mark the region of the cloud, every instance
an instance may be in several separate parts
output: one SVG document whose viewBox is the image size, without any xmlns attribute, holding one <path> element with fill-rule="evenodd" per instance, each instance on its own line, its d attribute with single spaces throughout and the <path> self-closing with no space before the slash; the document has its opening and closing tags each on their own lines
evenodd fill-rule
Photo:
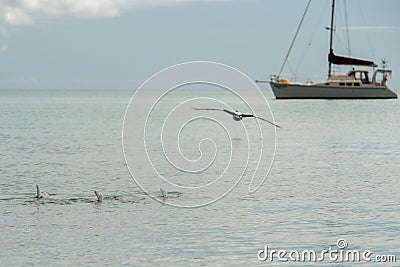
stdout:
<svg viewBox="0 0 400 267">
<path fill-rule="evenodd" d="M 126 10 L 151 6 L 166 6 L 182 4 L 190 2 L 200 2 L 227 1 L 225 0 L 0 0 L 0 14 L 2 18 L 7 24 L 14 25 L 29 25 L 34 23 L 36 17 L 41 15 L 56 16 L 67 16 L 85 18 L 114 17 L 119 15 Z"/>
<path fill-rule="evenodd" d="M 0 53 L 2 53 L 6 51 L 7 51 L 8 47 L 9 46 L 2 44 L 4 45 L 0 45 Z"/>
<path fill-rule="evenodd" d="M 33 23 L 33 22 L 29 15 L 27 14 L 22 10 L 18 8 L 12 7 L 8 7 L 8 6 L 4 8 L 2 8 L 2 14 L 3 18 L 6 23 L 13 25 L 28 25 Z"/>
</svg>

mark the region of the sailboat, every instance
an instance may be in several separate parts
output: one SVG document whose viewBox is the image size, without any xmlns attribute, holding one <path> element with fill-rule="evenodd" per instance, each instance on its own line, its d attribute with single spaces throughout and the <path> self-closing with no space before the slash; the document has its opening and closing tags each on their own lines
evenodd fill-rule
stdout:
<svg viewBox="0 0 400 267">
<path fill-rule="evenodd" d="M 340 56 L 335 54 L 333 48 L 334 20 L 335 0 L 332 1 L 331 18 L 331 22 L 330 27 L 326 27 L 330 32 L 330 44 L 328 58 L 329 67 L 328 70 L 328 77 L 327 81 L 303 83 L 290 82 L 286 79 L 280 77 L 283 68 L 294 42 L 311 0 L 308 3 L 302 19 L 297 30 L 295 37 L 293 40 L 279 74 L 273 76 L 269 82 L 276 99 L 382 99 L 397 98 L 396 93 L 390 90 L 387 86 L 387 82 L 391 75 L 392 71 L 387 69 L 386 62 L 382 60 L 382 67 L 375 70 L 371 79 L 370 79 L 368 70 L 362 69 L 355 69 L 354 66 L 374 67 L 374 69 L 378 66 L 372 61 Z M 346 74 L 332 74 L 332 64 L 337 65 L 349 65 L 354 67 Z M 268 82 L 266 81 L 255 81 L 258 82 Z"/>
</svg>

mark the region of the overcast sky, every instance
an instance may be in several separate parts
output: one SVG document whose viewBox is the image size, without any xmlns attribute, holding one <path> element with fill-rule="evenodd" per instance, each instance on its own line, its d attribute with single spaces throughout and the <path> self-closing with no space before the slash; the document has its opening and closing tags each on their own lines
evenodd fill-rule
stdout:
<svg viewBox="0 0 400 267">
<path fill-rule="evenodd" d="M 278 72 L 308 0 L 0 0 L 0 89 L 135 89 L 151 75 L 170 65 L 195 60 L 207 60 L 225 63 L 241 70 L 253 79 L 269 79 L 269 76 Z M 348 55 L 374 60 L 378 64 L 384 57 L 394 74 L 388 86 L 400 93 L 400 21 L 399 16 L 400 0 L 337 0 L 336 33 L 334 48 L 337 54 Z M 300 81 L 325 79 L 327 75 L 328 32 L 323 28 L 329 24 L 330 14 L 330 0 L 313 0 L 287 66 L 284 71 L 286 76 Z M 345 35 L 350 35 L 350 49 Z"/>
</svg>

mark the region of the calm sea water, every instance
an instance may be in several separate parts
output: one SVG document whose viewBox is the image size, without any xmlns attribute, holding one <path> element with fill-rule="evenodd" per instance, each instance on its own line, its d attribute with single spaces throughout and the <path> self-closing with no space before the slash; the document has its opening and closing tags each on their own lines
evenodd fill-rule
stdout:
<svg viewBox="0 0 400 267">
<path fill-rule="evenodd" d="M 52 91 L 0 90 L 0 266 L 221 266 L 309 266 L 311 263 L 270 261 L 262 262 L 257 259 L 257 251 L 267 246 L 271 249 L 299 250 L 336 248 L 336 242 L 340 237 L 347 240 L 349 249 L 370 250 L 375 254 L 395 255 L 400 262 L 400 102 L 396 100 L 342 101 L 315 100 L 309 101 L 274 101 L 269 89 L 265 89 L 276 120 L 282 127 L 277 133 L 277 148 L 275 160 L 269 176 L 259 191 L 251 195 L 246 193 L 248 180 L 244 180 L 227 196 L 214 204 L 194 209 L 175 208 L 158 203 L 143 193 L 133 181 L 125 165 L 121 142 L 122 119 L 132 91 Z M 35 183 L 51 194 L 52 199 L 35 201 Z M 98 204 L 92 190 L 98 190 L 109 196 L 119 196 L 119 200 L 111 200 Z M 378 266 L 370 263 L 331 263 L 327 260 L 312 266 L 329 264 L 335 266 L 349 265 Z M 383 266 L 396 265 L 379 263 Z"/>
</svg>

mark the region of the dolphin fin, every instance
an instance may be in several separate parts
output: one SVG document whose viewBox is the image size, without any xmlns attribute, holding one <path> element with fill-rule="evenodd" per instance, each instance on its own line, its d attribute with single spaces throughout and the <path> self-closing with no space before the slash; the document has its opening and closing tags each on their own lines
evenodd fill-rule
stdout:
<svg viewBox="0 0 400 267">
<path fill-rule="evenodd" d="M 39 198 L 40 194 L 40 190 L 38 184 L 36 184 L 36 189 L 37 193 L 36 198 Z"/>
<path fill-rule="evenodd" d="M 167 198 L 167 195 L 165 191 L 161 188 L 160 187 L 160 191 L 164 200 Z"/>
<path fill-rule="evenodd" d="M 94 191 L 94 192 L 99 202 L 102 202 L 103 200 L 103 195 L 99 192 L 95 190 Z"/>
</svg>

